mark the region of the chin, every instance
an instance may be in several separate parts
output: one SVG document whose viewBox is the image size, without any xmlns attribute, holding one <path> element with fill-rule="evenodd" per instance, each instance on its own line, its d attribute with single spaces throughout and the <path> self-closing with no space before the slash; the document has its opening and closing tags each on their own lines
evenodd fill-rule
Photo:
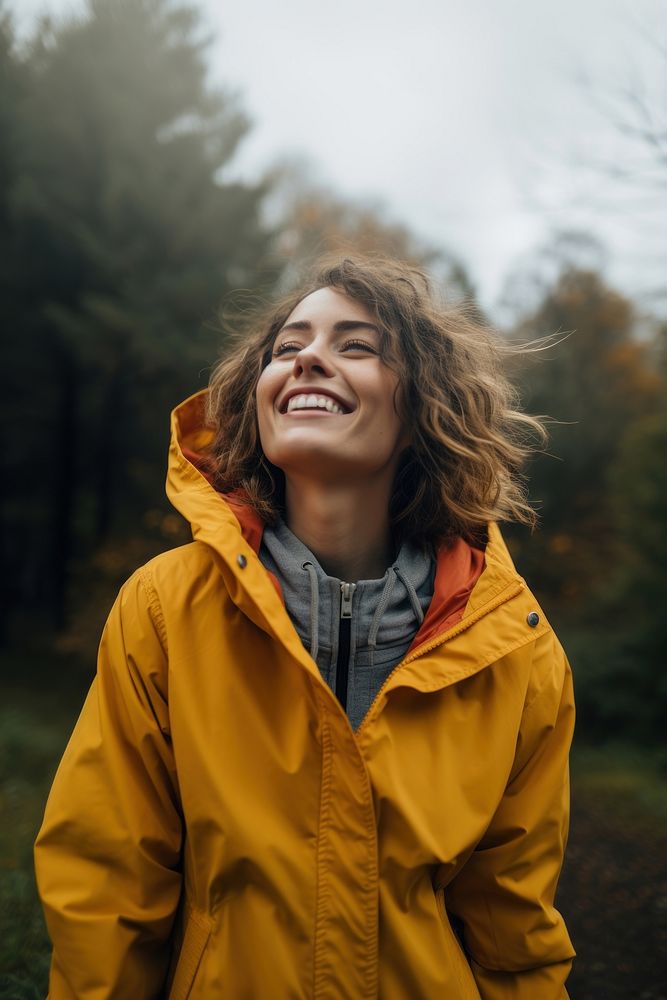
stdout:
<svg viewBox="0 0 667 1000">
<path fill-rule="evenodd" d="M 324 451 L 320 448 L 303 447 L 298 449 L 290 449 L 288 453 L 277 454 L 271 461 L 287 475 L 310 476 L 314 478 L 328 477 L 348 474 L 352 471 L 353 465 L 343 454 Z"/>
<path fill-rule="evenodd" d="M 287 479 L 291 477 L 301 480 L 311 479 L 315 482 L 328 482 L 338 486 L 347 483 L 361 483 L 372 480 L 386 472 L 386 466 L 378 463 L 378 455 L 352 457 L 349 453 L 312 447 L 313 448 L 292 449 L 270 458 L 271 462 L 282 470 Z"/>
</svg>

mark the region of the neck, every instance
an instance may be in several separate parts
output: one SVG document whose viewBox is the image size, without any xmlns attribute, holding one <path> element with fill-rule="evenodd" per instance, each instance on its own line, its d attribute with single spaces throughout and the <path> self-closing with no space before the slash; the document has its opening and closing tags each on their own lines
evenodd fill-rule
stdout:
<svg viewBox="0 0 667 1000">
<path fill-rule="evenodd" d="M 311 550 L 327 574 L 348 582 L 366 579 L 381 579 L 394 556 L 388 511 L 388 498 L 385 484 L 369 483 L 348 485 L 337 487 L 289 477 L 286 483 L 286 496 L 287 524 L 291 531 Z"/>
</svg>

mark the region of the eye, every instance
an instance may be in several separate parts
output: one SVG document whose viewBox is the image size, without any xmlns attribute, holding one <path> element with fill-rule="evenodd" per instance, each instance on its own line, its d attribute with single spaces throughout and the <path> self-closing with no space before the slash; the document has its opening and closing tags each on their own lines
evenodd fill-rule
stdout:
<svg viewBox="0 0 667 1000">
<path fill-rule="evenodd" d="M 368 343 L 360 340 L 350 340 L 343 343 L 340 348 L 341 351 L 345 351 L 350 349 L 357 350 L 362 350 L 375 355 L 379 354 L 375 347 Z"/>
<path fill-rule="evenodd" d="M 363 351 L 370 354 L 377 355 L 379 353 L 374 346 L 364 341 L 357 339 L 351 339 L 341 344 L 339 348 L 339 352 L 354 351 Z M 303 345 L 295 341 L 283 341 L 274 348 L 273 357 L 278 358 L 286 354 L 299 351 L 303 349 Z"/>
<path fill-rule="evenodd" d="M 273 354 L 274 357 L 279 357 L 284 354 L 291 351 L 298 351 L 302 349 L 302 345 L 296 342 L 290 341 L 284 341 L 275 348 Z"/>
</svg>

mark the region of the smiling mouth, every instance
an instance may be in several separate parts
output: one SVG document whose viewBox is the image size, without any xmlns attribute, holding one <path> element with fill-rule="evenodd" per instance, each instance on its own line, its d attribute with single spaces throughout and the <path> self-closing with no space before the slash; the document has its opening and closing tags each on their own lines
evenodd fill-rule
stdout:
<svg viewBox="0 0 667 1000">
<path fill-rule="evenodd" d="M 287 413 L 304 410 L 317 411 L 322 411 L 334 414 L 344 414 L 346 411 L 337 401 L 328 396 L 312 394 L 300 394 L 290 397 L 282 412 Z"/>
</svg>

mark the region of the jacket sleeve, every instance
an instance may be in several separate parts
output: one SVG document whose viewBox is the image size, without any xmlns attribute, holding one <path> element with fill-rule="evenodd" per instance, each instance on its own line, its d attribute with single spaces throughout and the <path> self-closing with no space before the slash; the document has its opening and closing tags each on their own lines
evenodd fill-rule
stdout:
<svg viewBox="0 0 667 1000">
<path fill-rule="evenodd" d="M 152 1000 L 160 995 L 169 962 L 168 942 L 180 895 L 181 824 L 174 763 L 170 741 L 166 692 L 166 648 L 161 615 L 146 567 L 138 571 L 123 586 L 107 620 L 99 650 L 97 673 L 55 778 L 34 850 L 37 882 L 53 947 L 48 1000 L 102 1000 L 107 997 Z"/>
<path fill-rule="evenodd" d="M 483 838 L 446 891 L 446 906 L 463 925 L 464 944 L 482 1000 L 568 1000 L 564 984 L 575 954 L 561 915 L 553 905 L 567 839 L 569 812 L 569 780 L 568 757 L 574 725 L 574 708 L 571 669 L 557 638 L 550 631 L 536 641 L 532 675 L 535 680 L 524 707 L 514 764 L 504 795 Z"/>
</svg>

